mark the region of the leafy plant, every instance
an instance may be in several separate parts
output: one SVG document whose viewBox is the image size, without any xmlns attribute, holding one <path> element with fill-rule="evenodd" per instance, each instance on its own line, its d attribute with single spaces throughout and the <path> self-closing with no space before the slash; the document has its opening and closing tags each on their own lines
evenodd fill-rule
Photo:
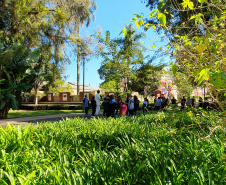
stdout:
<svg viewBox="0 0 226 185">
<path fill-rule="evenodd" d="M 32 52 L 24 46 L 20 46 L 16 45 L 7 47 L 0 43 L 0 82 L 1 86 L 0 93 L 0 118 L 7 118 L 7 115 L 10 108 L 14 110 L 18 108 L 18 104 L 22 102 L 21 92 L 26 89 L 30 89 L 29 88 L 28 84 L 24 83 L 23 80 L 29 75 L 28 70 L 31 69 L 32 71 L 32 65 L 37 61 L 39 57 L 39 53 L 35 51 L 36 52 Z"/>
<path fill-rule="evenodd" d="M 0 128 L 0 146 L 1 150 L 0 155 L 0 178 L 1 184 L 94 184 L 187 184 L 224 184 L 226 179 L 225 154 L 225 128 L 220 124 L 216 128 L 216 123 L 222 123 L 224 118 L 221 113 L 212 111 L 208 113 L 204 112 L 190 113 L 191 112 L 179 113 L 160 113 L 149 115 L 143 115 L 135 117 L 122 117 L 115 119 L 86 119 L 75 118 L 53 123 L 49 122 L 38 124 L 34 126 L 28 125 L 25 127 L 8 125 L 6 128 Z M 206 126 L 201 129 L 200 125 Z"/>
</svg>

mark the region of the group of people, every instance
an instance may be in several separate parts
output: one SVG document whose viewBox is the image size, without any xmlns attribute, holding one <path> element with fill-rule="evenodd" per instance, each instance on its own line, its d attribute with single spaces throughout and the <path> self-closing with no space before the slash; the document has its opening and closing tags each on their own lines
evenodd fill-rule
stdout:
<svg viewBox="0 0 226 185">
<path fill-rule="evenodd" d="M 171 104 L 176 104 L 176 100 L 177 101 L 174 96 L 171 100 L 167 98 L 166 99 L 163 93 L 162 96 L 157 98 L 155 96 L 154 102 L 156 111 L 157 110 L 158 110 L 166 108 Z"/>
<path fill-rule="evenodd" d="M 137 111 L 139 107 L 139 103 L 140 103 L 136 95 L 133 99 L 131 95 L 128 95 L 126 101 L 122 101 L 121 97 L 119 95 L 116 101 L 114 95 L 107 95 L 104 99 L 102 104 L 100 104 L 100 102 L 101 98 L 99 94 L 101 92 L 98 90 L 96 95 L 92 97 L 91 103 L 92 113 L 92 117 L 100 115 L 100 107 L 102 106 L 104 111 L 103 112 L 103 116 L 106 117 L 114 117 L 119 114 L 119 116 L 126 115 L 136 115 Z M 85 108 L 85 112 L 88 116 L 89 103 L 89 99 L 88 101 L 87 97 L 86 95 L 83 101 Z M 148 105 L 148 103 L 147 99 L 145 99 L 144 103 L 144 107 L 145 109 Z"/>
<path fill-rule="evenodd" d="M 174 96 L 171 100 L 169 99 L 164 97 L 164 93 L 162 96 L 163 97 L 158 97 L 158 100 L 156 97 L 154 100 L 155 105 L 155 109 L 158 110 L 166 108 L 168 108 L 170 104 L 175 104 L 176 106 L 177 101 Z M 181 103 L 181 109 L 183 110 L 186 106 L 189 107 L 194 107 L 195 105 L 195 97 L 193 96 L 192 98 L 188 97 L 187 100 L 183 95 L 183 98 L 179 98 L 179 103 Z M 203 107 L 206 110 L 209 105 L 209 103 L 207 97 L 205 97 L 204 103 L 203 100 L 200 96 L 199 98 L 199 107 Z"/>
<path fill-rule="evenodd" d="M 131 95 L 128 95 L 126 100 L 122 101 L 121 97 L 119 95 L 116 101 L 114 95 L 107 95 L 104 99 L 103 103 L 101 104 L 100 105 L 101 98 L 99 94 L 101 92 L 98 90 L 96 95 L 92 97 L 91 103 L 92 111 L 92 116 L 96 116 L 100 115 L 100 107 L 102 106 L 104 111 L 103 114 L 104 117 L 114 117 L 119 114 L 119 116 L 126 115 L 136 115 L 140 103 L 137 97 L 135 95 L 133 99 Z M 158 110 L 166 108 L 171 104 L 177 104 L 177 101 L 174 96 L 172 99 L 165 98 L 163 93 L 163 95 L 162 96 L 154 99 L 155 107 L 156 110 Z M 181 103 L 181 107 L 182 111 L 185 107 L 185 106 L 190 107 L 194 107 L 195 105 L 195 98 L 194 95 L 191 99 L 189 96 L 186 100 L 184 96 L 183 98 L 179 98 L 179 103 Z M 199 97 L 199 107 L 203 107 L 205 110 L 209 106 L 209 102 L 208 101 L 206 97 L 203 103 L 203 98 Z M 83 101 L 85 108 L 85 113 L 88 114 L 89 105 L 89 101 L 86 95 Z M 148 111 L 148 105 L 149 103 L 147 98 L 144 98 L 143 107 L 143 113 Z"/>
<path fill-rule="evenodd" d="M 104 110 L 103 115 L 105 117 L 114 117 L 119 114 L 119 116 L 126 115 L 135 115 L 139 106 L 139 101 L 137 97 L 135 95 L 133 99 L 131 95 L 127 97 L 126 101 L 122 101 L 121 97 L 119 96 L 115 101 L 115 96 L 113 95 L 107 95 L 102 104 L 103 110 Z"/>
</svg>

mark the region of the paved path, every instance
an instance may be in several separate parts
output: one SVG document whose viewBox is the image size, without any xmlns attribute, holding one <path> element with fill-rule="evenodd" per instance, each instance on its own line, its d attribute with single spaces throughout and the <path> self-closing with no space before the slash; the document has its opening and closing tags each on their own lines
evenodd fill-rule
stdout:
<svg viewBox="0 0 226 185">
<path fill-rule="evenodd" d="M 37 122 L 53 120 L 53 121 L 62 120 L 62 118 L 71 117 L 85 116 L 85 113 L 73 113 L 69 114 L 64 114 L 52 115 L 42 116 L 30 117 L 18 118 L 10 119 L 6 119 L 0 120 L 0 124 L 1 126 L 5 126 L 10 123 L 11 124 L 17 125 L 21 123 L 23 124 L 21 125 L 24 125 L 31 122 L 33 123 L 37 123 Z"/>
</svg>

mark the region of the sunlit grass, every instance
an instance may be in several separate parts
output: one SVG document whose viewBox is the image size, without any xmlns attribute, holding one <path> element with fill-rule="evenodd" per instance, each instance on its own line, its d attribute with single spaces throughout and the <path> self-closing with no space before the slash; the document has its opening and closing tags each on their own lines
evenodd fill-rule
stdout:
<svg viewBox="0 0 226 185">
<path fill-rule="evenodd" d="M 49 122 L 35 126 L 19 127 L 8 126 L 4 129 L 0 129 L 0 184 L 43 184 L 126 184 L 182 184 L 225 184 L 226 179 L 225 140 L 225 129 L 221 124 L 223 118 L 219 113 L 211 112 L 210 113 L 201 115 L 190 115 L 190 113 L 169 114 L 165 113 L 142 115 L 135 117 L 122 117 L 115 119 L 85 119 L 75 118 L 53 123 Z M 212 133 L 213 129 L 217 127 L 217 123 L 219 127 Z"/>
<path fill-rule="evenodd" d="M 14 118 L 16 118 L 31 117 L 38 116 L 55 115 L 59 114 L 63 114 L 78 113 L 82 113 L 82 110 L 45 110 L 41 111 L 43 110 L 33 111 L 16 111 L 10 110 L 8 114 L 8 117 L 9 119 Z"/>
</svg>

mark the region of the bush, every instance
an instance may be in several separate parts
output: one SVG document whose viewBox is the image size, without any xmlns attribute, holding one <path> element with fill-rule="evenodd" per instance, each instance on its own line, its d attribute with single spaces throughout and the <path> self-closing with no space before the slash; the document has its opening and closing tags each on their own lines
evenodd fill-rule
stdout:
<svg viewBox="0 0 226 185">
<path fill-rule="evenodd" d="M 53 123 L 48 122 L 34 126 L 30 125 L 24 128 L 20 126 L 8 126 L 5 128 L 0 128 L 0 139 L 1 157 L 0 164 L 1 168 L 0 173 L 1 177 L 0 182 L 3 184 L 19 184 L 25 180 L 29 184 L 157 184 L 225 184 L 226 179 L 225 154 L 225 130 L 220 126 L 216 128 L 216 123 L 221 124 L 224 120 L 222 115 L 216 112 L 204 113 L 202 118 L 198 113 L 192 116 L 190 112 L 186 113 L 180 113 L 178 114 L 157 113 L 153 115 L 143 115 L 136 117 L 122 117 L 115 119 L 85 119 L 75 118 Z M 203 132 L 200 125 L 204 124 L 204 131 Z M 205 137 L 210 133 L 210 137 Z"/>
<path fill-rule="evenodd" d="M 69 110 L 69 105 L 68 104 L 56 105 L 42 105 L 38 104 L 40 105 L 35 105 L 33 106 L 33 110 Z"/>
</svg>

